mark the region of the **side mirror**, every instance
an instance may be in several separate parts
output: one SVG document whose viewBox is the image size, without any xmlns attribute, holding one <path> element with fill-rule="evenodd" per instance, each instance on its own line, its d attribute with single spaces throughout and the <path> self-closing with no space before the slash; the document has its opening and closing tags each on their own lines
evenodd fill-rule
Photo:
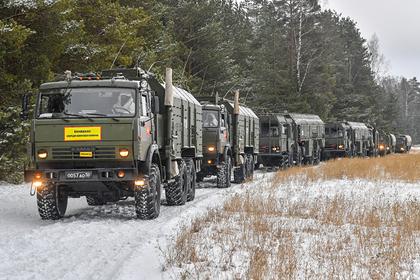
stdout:
<svg viewBox="0 0 420 280">
<path fill-rule="evenodd" d="M 28 120 L 29 116 L 29 108 L 30 98 L 32 94 L 31 93 L 27 93 L 23 95 L 22 100 L 22 110 L 20 114 L 21 121 L 22 120 Z"/>
<path fill-rule="evenodd" d="M 159 107 L 160 109 L 159 104 L 159 97 L 157 96 L 153 96 L 152 101 L 152 109 L 153 114 L 159 114 L 159 110 L 160 112 Z"/>
</svg>

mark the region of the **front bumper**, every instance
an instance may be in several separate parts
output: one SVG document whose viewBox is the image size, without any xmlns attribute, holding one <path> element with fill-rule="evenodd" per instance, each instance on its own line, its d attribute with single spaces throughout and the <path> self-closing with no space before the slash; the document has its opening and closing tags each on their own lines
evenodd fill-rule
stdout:
<svg viewBox="0 0 420 280">
<path fill-rule="evenodd" d="M 91 168 L 87 169 L 54 169 L 32 170 L 25 170 L 25 182 L 31 182 L 35 179 L 33 175 L 38 174 L 42 176 L 38 179 L 44 182 L 64 183 L 68 183 L 93 182 L 119 182 L 132 181 L 139 178 L 139 175 L 136 168 Z M 69 178 L 66 174 L 76 173 L 79 172 L 91 172 L 91 176 L 88 178 Z M 124 177 L 118 177 L 118 173 L 124 171 Z"/>
</svg>

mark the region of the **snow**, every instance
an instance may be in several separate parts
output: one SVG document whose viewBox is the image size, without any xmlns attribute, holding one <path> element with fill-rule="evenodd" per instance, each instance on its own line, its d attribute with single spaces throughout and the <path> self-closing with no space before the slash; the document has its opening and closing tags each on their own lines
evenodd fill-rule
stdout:
<svg viewBox="0 0 420 280">
<path fill-rule="evenodd" d="M 39 218 L 36 206 L 36 198 L 29 196 L 29 185 L 16 185 L 0 184 L 0 279 L 138 279 L 161 279 L 164 262 L 162 252 L 175 237 L 181 227 L 190 223 L 193 218 L 203 215 L 211 208 L 220 206 L 231 196 L 253 187 L 267 176 L 258 174 L 254 183 L 235 185 L 228 189 L 216 189 L 212 181 L 203 183 L 197 191 L 195 200 L 183 206 L 175 207 L 162 206 L 160 215 L 156 220 L 144 221 L 135 219 L 133 200 L 122 201 L 118 203 L 95 207 L 88 206 L 84 198 L 78 199 L 69 199 L 68 209 L 65 218 L 59 221 L 44 221 Z"/>
<path fill-rule="evenodd" d="M 267 254 L 268 270 L 261 269 L 259 277 L 263 279 L 278 279 L 279 275 L 291 271 L 293 276 L 286 274 L 284 278 L 303 279 L 311 278 L 320 279 L 332 278 L 345 279 L 369 279 L 373 278 L 386 279 L 392 278 L 390 264 L 398 266 L 396 279 L 420 279 L 420 231 L 413 234 L 414 240 L 404 238 L 404 233 L 390 223 L 386 225 L 374 226 L 376 216 L 369 214 L 386 213 L 387 209 L 407 211 L 413 204 L 418 206 L 420 199 L 420 183 L 410 183 L 391 181 L 349 180 L 348 179 L 306 182 L 302 177 L 297 176 L 288 181 L 274 186 L 260 184 L 255 188 L 250 188 L 241 200 L 244 206 L 247 196 L 251 198 L 251 204 L 246 207 L 237 206 L 238 210 L 229 211 L 209 220 L 200 222 L 200 230 L 192 234 L 184 245 L 194 251 L 196 261 L 186 258 L 169 260 L 171 266 L 164 276 L 175 275 L 174 280 L 184 275 L 198 275 L 204 279 L 237 279 L 252 278 L 251 262 L 259 259 L 252 255 L 261 250 Z M 393 212 L 381 217 L 380 221 L 385 224 L 391 219 Z M 274 204 L 278 204 L 270 211 L 264 212 L 263 208 L 270 208 Z M 373 220 L 363 220 L 366 216 Z M 382 236 L 379 240 L 374 236 Z M 332 214 L 331 218 L 326 217 Z"/>
</svg>

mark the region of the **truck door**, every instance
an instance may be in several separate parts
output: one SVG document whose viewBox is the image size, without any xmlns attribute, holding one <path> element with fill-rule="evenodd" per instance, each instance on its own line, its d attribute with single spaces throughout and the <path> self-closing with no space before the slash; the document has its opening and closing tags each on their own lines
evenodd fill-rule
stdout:
<svg viewBox="0 0 420 280">
<path fill-rule="evenodd" d="M 145 159 L 149 148 L 153 142 L 152 132 L 153 126 L 153 120 L 151 119 L 151 115 L 150 96 L 145 92 L 141 92 L 139 100 L 140 106 L 138 127 L 140 144 L 140 151 L 141 159 Z"/>
</svg>

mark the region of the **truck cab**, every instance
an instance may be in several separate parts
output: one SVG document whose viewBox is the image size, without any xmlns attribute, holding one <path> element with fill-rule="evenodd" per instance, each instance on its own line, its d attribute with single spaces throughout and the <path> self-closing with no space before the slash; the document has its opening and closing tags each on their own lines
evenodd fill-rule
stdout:
<svg viewBox="0 0 420 280">
<path fill-rule="evenodd" d="M 88 205 L 100 205 L 121 200 L 131 196 L 135 198 L 135 209 L 138 219 L 152 219 L 157 217 L 160 211 L 161 189 L 165 187 L 167 203 L 171 205 L 181 205 L 194 198 L 195 186 L 195 171 L 200 168 L 201 156 L 201 105 L 188 93 L 172 85 L 171 72 L 166 85 L 162 84 L 151 74 L 139 69 L 123 69 L 116 71 L 107 71 L 102 74 L 70 75 L 64 80 L 42 84 L 37 98 L 35 114 L 31 126 L 30 144 L 28 149 L 29 161 L 25 171 L 26 180 L 32 182 L 32 188 L 37 197 L 39 215 L 44 219 L 58 219 L 64 216 L 68 198 L 86 196 Z"/>
<path fill-rule="evenodd" d="M 351 131 L 350 126 L 343 122 L 330 122 L 325 125 L 325 146 L 323 154 L 326 159 L 339 157 L 352 156 L 352 142 Z"/>
<path fill-rule="evenodd" d="M 291 123 L 287 122 L 286 118 L 280 114 L 266 114 L 259 116 L 260 120 L 260 146 L 258 158 L 258 165 L 261 164 L 266 167 L 278 167 L 285 168 L 293 165 L 293 158 L 292 147 L 294 143 L 293 135 L 291 127 Z"/>
</svg>

